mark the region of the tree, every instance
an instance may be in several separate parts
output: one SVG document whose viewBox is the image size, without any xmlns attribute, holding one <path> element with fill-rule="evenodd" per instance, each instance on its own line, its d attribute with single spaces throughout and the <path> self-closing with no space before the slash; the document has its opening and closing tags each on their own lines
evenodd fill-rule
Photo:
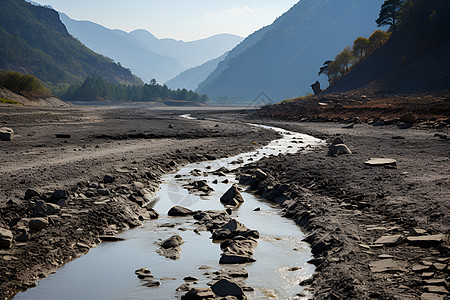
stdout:
<svg viewBox="0 0 450 300">
<path fill-rule="evenodd" d="M 156 86 L 157 84 L 156 78 L 155 80 L 154 78 L 150 80 L 150 85 L 152 86 Z"/>
<path fill-rule="evenodd" d="M 340 67 L 340 70 L 341 76 L 349 71 L 349 66 L 352 62 L 354 58 L 352 50 L 350 46 L 348 46 L 340 53 L 336 56 L 335 61 L 336 62 L 338 63 Z"/>
<path fill-rule="evenodd" d="M 360 63 L 367 54 L 369 49 L 369 45 L 370 43 L 369 39 L 362 37 L 358 37 L 354 42 L 352 50 L 353 50 L 353 53 L 358 59 Z"/>
<path fill-rule="evenodd" d="M 319 76 L 323 74 L 326 74 L 328 78 L 329 83 L 331 83 L 331 77 L 329 71 L 329 65 L 334 61 L 328 60 L 326 61 L 325 61 L 322 67 L 320 67 L 318 74 Z"/>
<path fill-rule="evenodd" d="M 382 4 L 380 12 L 379 17 L 376 21 L 376 22 L 379 27 L 388 25 L 391 26 L 393 32 L 396 32 L 397 28 L 397 23 L 399 18 L 400 12 L 400 10 L 404 1 L 405 0 L 387 0 Z"/>
<path fill-rule="evenodd" d="M 389 39 L 390 35 L 388 32 L 380 30 L 377 30 L 373 32 L 369 38 L 369 51 L 372 52 L 378 48 L 382 45 Z"/>
</svg>

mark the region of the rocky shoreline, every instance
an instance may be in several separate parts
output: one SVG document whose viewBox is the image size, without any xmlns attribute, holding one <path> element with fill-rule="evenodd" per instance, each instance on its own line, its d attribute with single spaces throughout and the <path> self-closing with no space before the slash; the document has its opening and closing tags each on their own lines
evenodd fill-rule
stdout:
<svg viewBox="0 0 450 300">
<path fill-rule="evenodd" d="M 410 129 L 402 132 L 393 126 L 379 127 L 362 124 L 351 128 L 335 123 L 291 123 L 266 120 L 262 123 L 311 134 L 331 142 L 337 138 L 354 153 L 345 155 L 330 155 L 327 146 L 320 151 L 265 158 L 258 162 L 241 169 L 240 182 L 259 195 L 282 206 L 284 216 L 292 219 L 309 234 L 306 240 L 311 246 L 314 259 L 309 262 L 316 266 L 316 274 L 300 284 L 311 288 L 315 299 L 447 299 L 450 257 L 449 238 L 450 229 L 449 210 L 449 175 L 448 140 L 435 136 L 436 132 L 430 130 Z M 372 157 L 394 157 L 398 163 L 394 165 L 370 166 L 363 163 Z M 251 175 L 258 169 L 268 174 L 267 179 L 263 180 Z"/>
</svg>

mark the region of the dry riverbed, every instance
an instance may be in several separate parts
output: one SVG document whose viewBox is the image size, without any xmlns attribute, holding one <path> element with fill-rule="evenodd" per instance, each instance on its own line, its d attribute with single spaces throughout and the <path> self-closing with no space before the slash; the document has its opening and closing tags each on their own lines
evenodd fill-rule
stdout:
<svg viewBox="0 0 450 300">
<path fill-rule="evenodd" d="M 277 136 L 272 132 L 247 126 L 243 122 L 258 122 L 312 135 L 330 142 L 339 136 L 353 154 L 329 156 L 327 145 L 315 152 L 268 157 L 254 164 L 240 169 L 241 183 L 269 200 L 279 202 L 284 209 L 284 215 L 295 220 L 307 233 L 315 258 L 310 262 L 317 266 L 315 276 L 306 282 L 317 299 L 444 299 L 448 296 L 449 256 L 449 148 L 448 129 L 411 128 L 400 130 L 393 126 L 376 127 L 364 124 L 345 129 L 339 123 L 306 123 L 260 120 L 229 112 L 191 112 L 194 117 L 216 118 L 220 121 L 179 119 L 179 113 L 138 109 L 110 109 L 76 108 L 57 109 L 0 107 L 2 125 L 14 129 L 16 136 L 12 141 L 0 143 L 4 158 L 0 167 L 0 227 L 12 232 L 13 238 L 11 248 L 0 250 L 0 298 L 9 298 L 19 290 L 33 286 L 38 278 L 46 276 L 63 263 L 85 253 L 104 238 L 155 216 L 153 211 L 145 209 L 146 195 L 157 191 L 159 177 L 183 164 L 228 156 L 260 147 Z M 372 157 L 392 158 L 396 160 L 396 166 L 376 167 L 364 165 Z M 43 216 L 44 229 L 30 229 L 30 219 Z M 255 177 L 255 169 L 261 169 L 268 177 Z M 56 134 L 71 135 L 57 138 Z M 53 208 L 56 213 L 48 215 Z"/>
</svg>

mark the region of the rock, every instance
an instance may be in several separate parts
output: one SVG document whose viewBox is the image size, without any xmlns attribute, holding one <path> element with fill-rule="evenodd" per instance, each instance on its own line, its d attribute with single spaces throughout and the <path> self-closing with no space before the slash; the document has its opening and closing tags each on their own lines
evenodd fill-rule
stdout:
<svg viewBox="0 0 450 300">
<path fill-rule="evenodd" d="M 11 247 L 13 239 L 13 234 L 10 230 L 2 228 L 0 228 L 0 249 L 8 249 Z"/>
<path fill-rule="evenodd" d="M 211 182 L 214 184 L 218 184 L 218 180 L 216 179 L 213 181 Z"/>
<path fill-rule="evenodd" d="M 397 165 L 397 160 L 388 158 L 371 158 L 371 159 L 365 162 L 364 164 L 368 166 L 389 166 L 396 167 Z"/>
<path fill-rule="evenodd" d="M 267 179 L 268 175 L 260 169 L 256 169 L 253 173 L 253 175 L 257 178 L 261 180 L 263 180 Z"/>
<path fill-rule="evenodd" d="M 406 138 L 403 136 L 398 135 L 396 136 L 392 136 L 392 139 L 397 140 L 403 140 Z"/>
<path fill-rule="evenodd" d="M 153 277 L 150 270 L 146 267 L 139 269 L 135 271 L 135 273 L 139 279 L 144 279 L 148 278 L 152 279 Z"/>
<path fill-rule="evenodd" d="M 370 268 L 373 273 L 392 272 L 398 272 L 398 271 L 402 272 L 406 272 L 406 270 L 401 262 L 390 259 L 383 259 L 385 260 L 381 260 L 373 262 L 369 264 Z"/>
<path fill-rule="evenodd" d="M 231 219 L 228 223 L 221 227 L 223 229 L 227 229 L 231 231 L 232 233 L 237 235 L 238 234 L 244 232 L 249 231 L 249 230 L 246 226 L 235 219 Z"/>
<path fill-rule="evenodd" d="M 56 139 L 57 138 L 70 139 L 71 137 L 71 135 L 70 134 L 62 133 L 58 133 L 60 134 L 55 134 Z"/>
<path fill-rule="evenodd" d="M 338 144 L 336 145 L 330 145 L 329 148 L 328 155 L 333 156 L 347 154 L 352 154 L 351 150 L 344 144 Z"/>
<path fill-rule="evenodd" d="M 68 200 L 66 199 L 60 199 L 56 204 L 60 207 L 67 207 L 68 205 Z"/>
<path fill-rule="evenodd" d="M 401 122 L 398 122 L 396 125 L 398 129 L 408 129 L 412 127 L 413 125 L 413 124 Z"/>
<path fill-rule="evenodd" d="M 174 235 L 169 238 L 165 240 L 160 244 L 161 246 L 162 247 L 167 249 L 168 248 L 178 247 L 184 243 L 183 239 L 178 235 Z"/>
<path fill-rule="evenodd" d="M 109 196 L 110 194 L 110 193 L 109 189 L 104 188 L 106 189 L 97 189 L 97 193 L 102 196 Z"/>
<path fill-rule="evenodd" d="M 169 123 L 168 128 L 174 128 L 174 125 L 172 124 L 170 124 Z"/>
<path fill-rule="evenodd" d="M 449 294 L 448 290 L 443 286 L 424 286 L 424 290 L 431 293 L 441 294 L 445 295 Z"/>
<path fill-rule="evenodd" d="M 10 141 L 12 140 L 14 135 L 14 131 L 11 128 L 3 127 L 1 128 L 0 129 L 0 140 L 5 141 Z"/>
<path fill-rule="evenodd" d="M 169 216 L 186 216 L 193 215 L 194 213 L 193 211 L 187 208 L 179 206 L 175 206 L 171 208 L 168 213 Z"/>
<path fill-rule="evenodd" d="M 401 240 L 402 239 L 402 235 L 390 235 L 386 236 L 383 236 L 378 239 L 374 242 L 375 244 L 392 245 L 398 244 Z"/>
<path fill-rule="evenodd" d="M 40 231 L 46 227 L 49 223 L 47 219 L 43 218 L 34 218 L 29 221 L 29 227 L 31 230 Z"/>
<path fill-rule="evenodd" d="M 175 290 L 178 292 L 182 291 L 185 292 L 190 290 L 190 285 L 189 283 L 185 283 L 181 285 Z"/>
<path fill-rule="evenodd" d="M 417 118 L 413 113 L 404 113 L 399 119 L 399 121 L 404 123 L 413 124 L 416 122 Z"/>
<path fill-rule="evenodd" d="M 252 262 L 255 262 L 256 260 L 249 256 L 240 255 L 229 253 L 222 253 L 221 257 L 219 261 L 220 264 L 240 264 Z"/>
<path fill-rule="evenodd" d="M 224 205 L 236 206 L 243 202 L 244 202 L 244 200 L 237 187 L 238 186 L 232 185 L 227 191 L 220 199 L 221 203 L 226 204 Z"/>
<path fill-rule="evenodd" d="M 227 279 L 221 279 L 211 286 L 211 289 L 216 296 L 233 296 L 238 298 L 239 299 L 244 299 L 245 296 L 243 291 L 241 287 L 236 283 Z"/>
<path fill-rule="evenodd" d="M 344 129 L 350 129 L 354 128 L 354 124 L 350 124 L 346 126 L 341 127 Z"/>
<path fill-rule="evenodd" d="M 157 250 L 157 253 L 169 259 L 176 260 L 180 258 L 181 256 L 181 249 L 180 247 L 164 248 L 162 247 Z"/>
<path fill-rule="evenodd" d="M 343 138 L 341 137 L 335 137 L 337 138 L 333 138 L 331 141 L 332 146 L 333 145 L 344 144 Z"/>
<path fill-rule="evenodd" d="M 415 236 L 411 236 L 407 237 L 407 240 L 409 244 L 417 246 L 426 247 L 431 247 L 436 246 L 443 242 L 447 240 L 447 237 L 443 234 L 438 234 L 436 235 L 429 235 Z"/>
<path fill-rule="evenodd" d="M 444 300 L 444 296 L 442 295 L 440 295 L 432 293 L 423 293 L 421 296 L 420 300 Z"/>
<path fill-rule="evenodd" d="M 42 196 L 40 192 L 32 189 L 27 189 L 25 193 L 24 199 L 27 200 L 29 200 L 33 198 L 34 197 L 42 198 L 40 197 Z"/>
<path fill-rule="evenodd" d="M 437 133 L 433 136 L 435 137 L 439 137 L 441 139 L 447 139 L 447 135 L 445 134 L 439 133 Z"/>
<path fill-rule="evenodd" d="M 110 175 L 105 175 L 103 179 L 103 183 L 113 183 L 115 181 L 115 177 Z"/>
<path fill-rule="evenodd" d="M 98 236 L 99 239 L 104 242 L 114 242 L 123 241 L 126 239 L 110 235 L 101 235 L 103 236 Z"/>
<path fill-rule="evenodd" d="M 321 93 L 322 91 L 322 89 L 320 87 L 320 82 L 316 81 L 315 83 L 311 85 L 312 90 L 313 88 L 314 95 L 317 95 Z"/>
<path fill-rule="evenodd" d="M 66 190 L 55 190 L 52 194 L 50 198 L 50 199 L 53 203 L 57 203 L 59 200 L 64 199 L 68 199 L 69 197 L 69 192 Z"/>
<path fill-rule="evenodd" d="M 185 281 L 198 281 L 198 279 L 192 276 L 187 276 L 182 279 Z"/>
<path fill-rule="evenodd" d="M 41 200 L 40 200 L 35 203 L 35 205 L 33 209 L 33 215 L 36 217 L 46 217 L 44 216 L 59 214 L 60 212 L 60 206 L 56 204 L 51 203 L 47 203 Z"/>
<path fill-rule="evenodd" d="M 152 208 L 148 206 L 146 208 L 149 214 L 149 218 L 152 219 L 158 219 L 159 217 L 159 213 L 155 210 Z"/>
<path fill-rule="evenodd" d="M 160 286 L 160 282 L 159 281 L 151 280 L 145 280 L 148 281 L 144 284 L 143 285 L 143 286 L 148 287 L 155 287 Z"/>
<path fill-rule="evenodd" d="M 191 290 L 181 297 L 181 300 L 194 300 L 211 299 L 215 299 L 216 297 L 211 288 L 192 288 Z"/>
</svg>

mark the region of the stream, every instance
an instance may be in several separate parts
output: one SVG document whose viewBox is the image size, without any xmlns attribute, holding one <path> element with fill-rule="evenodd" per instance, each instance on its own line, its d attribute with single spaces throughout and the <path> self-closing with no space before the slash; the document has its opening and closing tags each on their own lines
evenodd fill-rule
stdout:
<svg viewBox="0 0 450 300">
<path fill-rule="evenodd" d="M 36 287 L 18 294 L 15 299 L 177 299 L 187 292 L 176 292 L 177 287 L 183 284 L 185 276 L 192 276 L 198 279 L 197 284 L 190 284 L 194 287 L 206 287 L 210 279 L 203 273 L 236 268 L 236 265 L 219 265 L 219 259 L 222 252 L 218 244 L 212 242 L 210 232 L 204 230 L 198 234 L 192 231 L 198 227 L 192 217 L 170 217 L 166 215 L 170 208 L 176 205 L 187 207 L 193 210 L 223 210 L 224 206 L 218 199 L 237 181 L 234 174 L 219 177 L 208 173 L 223 167 L 232 170 L 270 155 L 275 155 L 305 151 L 311 151 L 323 141 L 310 136 L 264 125 L 252 125 L 278 131 L 283 137 L 256 151 L 222 159 L 191 164 L 182 167 L 175 173 L 163 175 L 160 190 L 154 200 L 154 209 L 161 214 L 158 220 L 145 221 L 143 226 L 116 235 L 126 240 L 112 243 L 103 243 L 92 249 L 88 253 L 58 269 L 55 273 L 40 281 Z M 311 276 L 315 268 L 306 262 L 312 258 L 309 246 L 303 241 L 304 235 L 296 224 L 291 220 L 281 217 L 279 206 L 246 192 L 241 192 L 245 201 L 238 209 L 234 210 L 232 216 L 249 228 L 258 230 L 261 235 L 253 255 L 256 262 L 239 265 L 249 273 L 249 277 L 245 280 L 246 286 L 254 288 L 254 292 L 245 292 L 248 299 L 305 299 L 296 295 L 302 291 L 299 282 Z M 160 246 L 154 243 L 168 238 L 175 234 L 180 235 L 184 240 L 180 260 L 171 260 L 159 255 L 156 251 Z M 215 190 L 208 196 L 201 196 L 190 193 L 182 186 L 194 180 L 205 180 Z M 147 266 L 161 285 L 157 287 L 145 287 L 142 280 L 138 279 L 133 271 Z M 202 176 L 193 176 L 190 172 L 195 169 L 201 171 Z M 210 266 L 207 270 L 198 268 L 205 265 Z M 191 119 L 190 115 L 183 115 L 184 118 Z M 229 183 L 220 183 L 226 179 Z M 218 184 L 212 183 L 217 178 Z"/>
</svg>

